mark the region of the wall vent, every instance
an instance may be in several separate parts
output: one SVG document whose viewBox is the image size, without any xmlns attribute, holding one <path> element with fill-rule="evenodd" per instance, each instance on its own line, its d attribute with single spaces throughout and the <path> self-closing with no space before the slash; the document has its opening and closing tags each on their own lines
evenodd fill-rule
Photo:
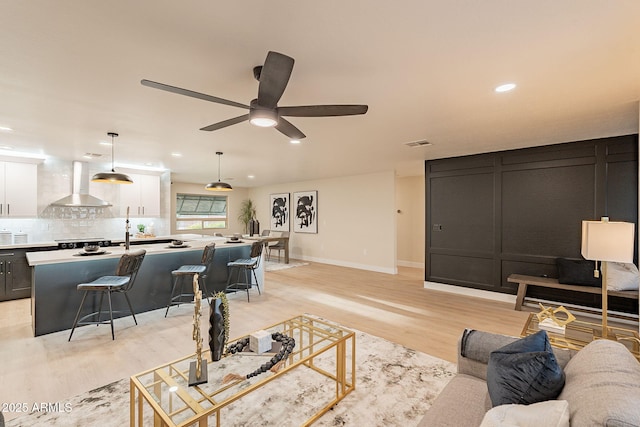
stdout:
<svg viewBox="0 0 640 427">
<path fill-rule="evenodd" d="M 416 141 L 405 143 L 406 146 L 413 147 L 426 146 L 430 146 L 433 144 L 425 140 L 419 140 L 417 141 Z"/>
</svg>

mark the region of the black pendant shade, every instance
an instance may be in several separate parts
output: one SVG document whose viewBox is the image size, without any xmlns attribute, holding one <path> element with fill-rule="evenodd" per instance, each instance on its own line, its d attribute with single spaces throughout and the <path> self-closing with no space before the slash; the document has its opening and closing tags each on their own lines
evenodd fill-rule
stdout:
<svg viewBox="0 0 640 427">
<path fill-rule="evenodd" d="M 126 174 L 120 173 L 115 172 L 114 165 L 114 138 L 118 136 L 118 134 L 113 132 L 108 132 L 108 136 L 112 137 L 111 149 L 112 147 L 112 165 L 111 172 L 103 172 L 95 174 L 92 178 L 92 182 L 102 182 L 116 184 L 132 184 L 133 180 Z"/>
<path fill-rule="evenodd" d="M 206 190 L 215 191 L 232 191 L 233 189 L 231 185 L 220 180 L 220 158 L 223 153 L 221 152 L 216 152 L 216 155 L 218 155 L 218 181 L 209 183 L 205 187 Z"/>
</svg>

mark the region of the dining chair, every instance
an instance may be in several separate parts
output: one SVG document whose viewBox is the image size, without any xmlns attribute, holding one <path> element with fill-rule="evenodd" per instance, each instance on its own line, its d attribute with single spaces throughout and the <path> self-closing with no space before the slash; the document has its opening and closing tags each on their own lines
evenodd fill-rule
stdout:
<svg viewBox="0 0 640 427">
<path fill-rule="evenodd" d="M 280 262 L 280 251 L 282 251 L 286 250 L 286 244 L 285 240 L 280 240 L 275 243 L 267 247 L 267 256 L 268 260 L 271 260 L 271 251 L 273 250 L 277 250 L 278 252 L 278 262 Z M 280 237 L 287 238 L 289 237 L 289 231 L 282 231 Z"/>
</svg>

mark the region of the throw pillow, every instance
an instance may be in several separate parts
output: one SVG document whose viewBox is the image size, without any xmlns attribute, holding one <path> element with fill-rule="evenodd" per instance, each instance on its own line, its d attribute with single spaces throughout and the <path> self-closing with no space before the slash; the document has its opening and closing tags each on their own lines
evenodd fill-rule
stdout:
<svg viewBox="0 0 640 427">
<path fill-rule="evenodd" d="M 637 267 L 633 263 L 629 263 L 607 262 L 606 272 L 607 271 L 606 281 L 608 290 L 616 291 L 637 290 L 639 289 L 640 279 L 640 274 Z"/>
<path fill-rule="evenodd" d="M 563 258 L 557 258 L 556 263 L 558 271 L 558 282 L 564 284 L 583 285 L 588 286 L 601 287 L 601 279 L 594 277 L 595 262 L 586 260 L 575 260 Z"/>
<path fill-rule="evenodd" d="M 562 400 L 550 400 L 529 405 L 519 405 L 515 404 L 503 405 L 493 408 L 486 413 L 480 427 L 511 427 L 515 426 L 522 427 L 570 427 L 569 406 L 568 401 Z"/>
<path fill-rule="evenodd" d="M 598 426 L 619 427 L 640 426 L 640 364 L 622 343 L 606 339 L 599 339 L 590 343 L 578 352 L 565 366 L 566 384 L 559 398 L 569 402 L 571 423 L 577 426 Z"/>
<path fill-rule="evenodd" d="M 525 337 L 494 351 L 490 355 L 487 370 L 487 385 L 493 406 L 508 404 L 529 404 L 554 399 L 560 394 L 564 385 L 564 374 L 556 359 L 551 347 L 546 331 L 540 331 L 535 334 Z"/>
</svg>

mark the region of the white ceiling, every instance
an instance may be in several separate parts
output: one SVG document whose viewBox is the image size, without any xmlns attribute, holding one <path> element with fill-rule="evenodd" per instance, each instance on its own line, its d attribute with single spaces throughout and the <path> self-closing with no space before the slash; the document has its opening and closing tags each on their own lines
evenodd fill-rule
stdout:
<svg viewBox="0 0 640 427">
<path fill-rule="evenodd" d="M 101 144 L 110 130 L 120 133 L 115 146 L 116 162 L 141 165 L 148 162 L 171 169 L 174 181 L 205 183 L 218 178 L 215 151 L 223 151 L 221 176 L 235 186 L 253 186 L 393 170 L 400 176 L 422 174 L 424 159 L 436 158 L 638 132 L 640 88 L 640 0 L 489 0 L 325 1 L 99 0 L 3 0 L 0 16 L 0 126 L 11 126 L 13 132 L 0 131 L 0 145 L 10 145 L 17 151 L 38 152 L 67 159 L 81 159 L 86 152 L 103 154 L 98 162 L 108 168 L 110 148 Z M 274 129 L 256 128 L 247 122 L 212 132 L 199 131 L 201 127 L 239 115 L 246 111 L 141 86 L 140 79 L 152 80 L 248 104 L 256 96 L 258 85 L 251 68 L 262 63 L 270 49 L 292 56 L 297 61 L 280 105 L 331 104 L 369 104 L 369 112 L 364 116 L 289 119 L 308 136 L 296 147 Z M 498 94 L 492 90 L 499 84 L 512 81 L 519 85 L 513 92 Z M 425 139 L 433 143 L 432 147 L 408 148 L 404 143 Z M 174 150 L 184 155 L 173 159 Z"/>
</svg>

